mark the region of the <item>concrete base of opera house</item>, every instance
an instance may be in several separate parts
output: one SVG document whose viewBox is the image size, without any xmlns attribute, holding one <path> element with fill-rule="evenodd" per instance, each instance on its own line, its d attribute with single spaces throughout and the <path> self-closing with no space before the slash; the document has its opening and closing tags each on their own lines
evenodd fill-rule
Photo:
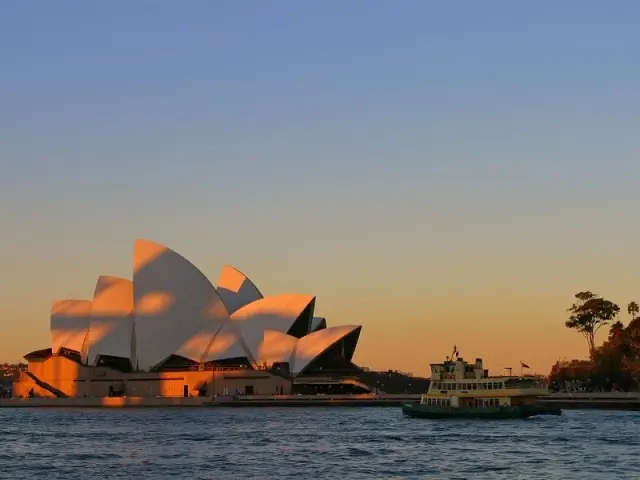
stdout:
<svg viewBox="0 0 640 480">
<path fill-rule="evenodd" d="M 41 361 L 30 361 L 27 372 L 21 373 L 18 381 L 13 383 L 13 396 L 50 398 L 83 397 L 95 398 L 110 397 L 207 397 L 242 394 L 257 395 L 291 394 L 291 379 L 265 371 L 234 369 L 221 370 L 142 372 L 125 373 L 104 367 L 94 367 L 86 366 L 63 356 L 53 356 Z"/>
<path fill-rule="evenodd" d="M 418 401 L 421 395 L 362 394 L 364 395 L 287 395 L 227 397 L 193 397 L 189 398 L 181 397 L 115 397 L 93 398 L 86 397 L 80 398 L 14 398 L 0 399 L 0 408 L 16 408 L 23 407 L 30 408 L 41 407 L 58 408 L 62 407 L 79 408 L 122 408 L 185 407 L 282 407 L 345 406 L 376 407 L 391 406 L 395 407 L 407 402 Z"/>
<path fill-rule="evenodd" d="M 293 379 L 277 371 L 257 370 L 242 368 L 218 368 L 214 370 L 184 370 L 124 373 L 107 367 L 87 366 L 64 356 L 52 356 L 45 359 L 29 361 L 28 370 L 21 373 L 17 381 L 13 383 L 12 396 L 15 404 L 36 405 L 113 406 L 160 405 L 198 406 L 211 403 L 218 404 L 233 400 L 234 407 L 250 398 L 253 406 L 258 401 L 301 401 L 301 395 L 323 393 L 354 398 L 359 394 L 370 394 L 371 389 L 356 378 L 347 376 L 332 377 L 328 375 L 297 377 Z"/>
</svg>

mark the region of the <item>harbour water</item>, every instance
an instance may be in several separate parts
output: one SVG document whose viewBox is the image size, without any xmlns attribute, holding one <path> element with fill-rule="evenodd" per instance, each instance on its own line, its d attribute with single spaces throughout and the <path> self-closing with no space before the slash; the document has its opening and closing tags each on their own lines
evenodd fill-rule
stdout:
<svg viewBox="0 0 640 480">
<path fill-rule="evenodd" d="M 640 412 L 568 411 L 562 416 L 509 421 L 432 421 L 403 418 L 399 408 L 327 408 L 192 409 L 0 409 L 0 478 L 92 479 L 96 478 L 159 479 L 187 478 L 192 479 L 409 479 L 563 479 L 640 478 Z"/>
</svg>

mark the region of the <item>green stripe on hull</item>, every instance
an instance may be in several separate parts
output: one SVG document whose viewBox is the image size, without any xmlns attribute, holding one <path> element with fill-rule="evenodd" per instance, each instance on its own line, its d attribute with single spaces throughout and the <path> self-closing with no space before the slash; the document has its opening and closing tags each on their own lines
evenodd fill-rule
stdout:
<svg viewBox="0 0 640 480">
<path fill-rule="evenodd" d="M 406 404 L 402 406 L 403 413 L 409 416 L 414 417 L 433 419 L 507 419 L 526 418 L 538 415 L 561 415 L 561 409 L 550 406 L 529 405 L 513 406 L 487 407 L 468 408 L 464 407 L 457 408 L 451 407 L 436 407 L 417 403 L 415 404 Z"/>
</svg>

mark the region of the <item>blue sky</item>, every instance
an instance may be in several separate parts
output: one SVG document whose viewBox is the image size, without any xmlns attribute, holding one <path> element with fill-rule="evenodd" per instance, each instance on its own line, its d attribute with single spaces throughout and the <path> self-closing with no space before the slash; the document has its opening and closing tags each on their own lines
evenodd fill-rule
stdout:
<svg viewBox="0 0 640 480">
<path fill-rule="evenodd" d="M 15 359 L 47 342 L 48 307 L 52 298 L 90 295 L 97 275 L 107 273 L 130 276 L 130 254 L 134 237 L 149 237 L 178 250 L 214 278 L 223 263 L 235 263 L 268 293 L 304 289 L 318 294 L 317 308 L 335 315 L 334 323 L 363 323 L 361 350 L 363 363 L 385 363 L 376 356 L 393 323 L 396 344 L 438 331 L 443 348 L 432 338 L 437 359 L 447 353 L 457 334 L 438 330 L 440 318 L 468 322 L 468 312 L 452 310 L 452 297 L 489 323 L 480 330 L 491 335 L 513 326 L 513 318 L 527 311 L 539 337 L 553 325 L 560 344 L 581 353 L 581 339 L 563 328 L 564 311 L 576 290 L 591 288 L 621 303 L 631 300 L 637 287 L 638 192 L 640 140 L 637 118 L 640 109 L 639 4 L 633 1 L 597 2 L 434 1 L 266 2 L 214 1 L 167 2 L 4 1 L 0 24 L 0 265 L 5 273 L 0 283 L 0 358 Z M 497 345 L 477 345 L 470 335 L 469 347 L 496 351 L 497 362 L 516 354 Z M 425 361 L 398 359 L 404 369 L 421 369 Z M 541 370 L 550 359 L 539 358 Z"/>
</svg>

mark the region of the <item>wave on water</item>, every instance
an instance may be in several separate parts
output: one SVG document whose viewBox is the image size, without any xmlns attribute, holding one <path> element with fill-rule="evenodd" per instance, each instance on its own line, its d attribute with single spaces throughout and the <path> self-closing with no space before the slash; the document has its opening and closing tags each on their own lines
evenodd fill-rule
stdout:
<svg viewBox="0 0 640 480">
<path fill-rule="evenodd" d="M 636 479 L 640 478 L 640 461 L 637 450 L 640 440 L 640 412 L 567 411 L 562 416 L 513 421 L 435 421 L 405 418 L 398 408 L 318 408 L 304 409 L 126 409 L 122 410 L 0 409 L 0 478 L 32 478 L 46 473 L 46 479 L 128 478 L 145 479 L 237 479 L 241 478 L 282 479 L 485 479 L 500 478 L 515 479 Z"/>
</svg>

